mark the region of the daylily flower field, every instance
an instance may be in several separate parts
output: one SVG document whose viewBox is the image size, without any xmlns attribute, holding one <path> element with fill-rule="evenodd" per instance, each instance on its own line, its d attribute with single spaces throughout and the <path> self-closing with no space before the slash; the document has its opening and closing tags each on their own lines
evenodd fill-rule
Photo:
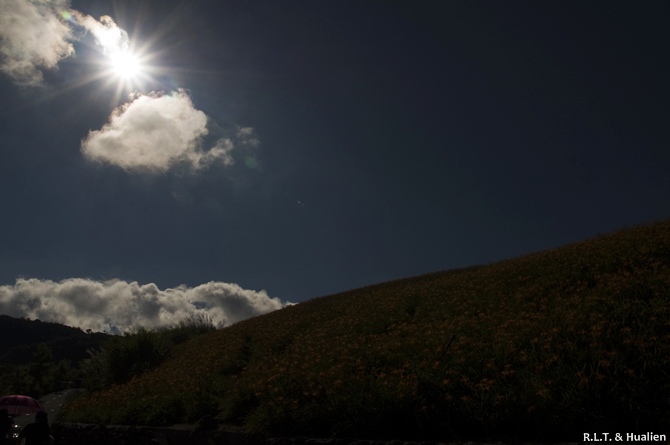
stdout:
<svg viewBox="0 0 670 445">
<path fill-rule="evenodd" d="M 206 414 L 217 415 L 226 422 L 267 435 L 321 436 L 450 440 L 456 438 L 575 439 L 577 433 L 615 427 L 621 431 L 657 431 L 670 421 L 670 222 L 665 221 L 498 263 L 432 274 L 389 282 L 315 299 L 206 334 L 176 347 L 162 365 L 122 385 L 78 398 L 65 407 L 64 420 L 120 424 L 165 424 L 191 422 Z"/>
</svg>

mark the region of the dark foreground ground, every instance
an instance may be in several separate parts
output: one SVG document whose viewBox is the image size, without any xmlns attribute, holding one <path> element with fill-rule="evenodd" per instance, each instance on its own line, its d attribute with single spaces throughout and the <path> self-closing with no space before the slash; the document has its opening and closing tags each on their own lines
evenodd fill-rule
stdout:
<svg viewBox="0 0 670 445">
<path fill-rule="evenodd" d="M 121 444 L 128 445 L 522 445 L 520 444 L 503 444 L 499 442 L 482 443 L 468 442 L 451 442 L 447 443 L 433 442 L 375 441 L 371 440 L 345 439 L 293 438 L 277 438 L 263 439 L 247 435 L 236 431 L 212 430 L 202 429 L 188 425 L 165 428 L 91 425 L 86 424 L 56 423 L 51 428 L 58 445 L 117 445 Z M 551 445 L 578 445 L 579 442 Z"/>
<path fill-rule="evenodd" d="M 422 442 L 363 440 L 347 438 L 330 439 L 326 438 L 287 437 L 271 438 L 267 439 L 248 435 L 234 428 L 219 426 L 213 418 L 203 418 L 198 425 L 179 425 L 167 427 L 111 426 L 55 422 L 63 402 L 82 389 L 69 389 L 47 395 L 40 399 L 49 416 L 53 435 L 56 439 L 58 445 L 216 445 L 541 445 L 537 443 L 517 442 Z M 15 422 L 22 427 L 34 421 L 34 414 L 15 417 Z M 575 445 L 587 443 L 576 437 L 574 442 L 553 443 L 550 445 Z M 654 442 L 661 445 L 665 442 Z"/>
</svg>

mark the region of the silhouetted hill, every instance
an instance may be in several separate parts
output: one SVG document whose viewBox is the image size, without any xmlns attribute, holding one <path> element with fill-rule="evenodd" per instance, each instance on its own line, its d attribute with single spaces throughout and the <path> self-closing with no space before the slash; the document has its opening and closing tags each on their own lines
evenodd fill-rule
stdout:
<svg viewBox="0 0 670 445">
<path fill-rule="evenodd" d="M 665 221 L 490 265 L 429 274 L 370 286 L 305 302 L 198 337 L 175 348 L 160 366 L 124 384 L 78 399 L 66 407 L 66 420 L 123 424 L 160 424 L 190 422 L 207 413 L 261 435 L 464 440 L 554 440 L 581 441 L 585 432 L 666 432 L 670 413 L 670 221 Z"/>
<path fill-rule="evenodd" d="M 68 359 L 75 363 L 87 357 L 87 349 L 100 346 L 110 336 L 102 333 L 85 333 L 81 329 L 67 326 L 57 323 L 0 315 L 0 359 L 3 364 L 23 364 L 31 362 L 37 344 L 46 344 L 52 348 L 54 362 L 64 359 Z"/>
</svg>

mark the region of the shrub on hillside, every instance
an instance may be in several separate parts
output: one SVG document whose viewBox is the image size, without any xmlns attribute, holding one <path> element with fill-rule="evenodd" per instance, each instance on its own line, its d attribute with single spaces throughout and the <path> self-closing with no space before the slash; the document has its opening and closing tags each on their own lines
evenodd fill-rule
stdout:
<svg viewBox="0 0 670 445">
<path fill-rule="evenodd" d="M 84 362 L 83 369 L 87 388 L 92 391 L 108 388 L 114 385 L 124 383 L 154 368 L 160 364 L 175 345 L 182 343 L 193 337 L 212 331 L 216 329 L 211 319 L 205 315 L 192 315 L 183 319 L 175 325 L 165 328 L 153 329 L 139 328 L 125 333 L 121 336 L 114 336 L 98 350 L 89 350 L 90 358 Z"/>
</svg>

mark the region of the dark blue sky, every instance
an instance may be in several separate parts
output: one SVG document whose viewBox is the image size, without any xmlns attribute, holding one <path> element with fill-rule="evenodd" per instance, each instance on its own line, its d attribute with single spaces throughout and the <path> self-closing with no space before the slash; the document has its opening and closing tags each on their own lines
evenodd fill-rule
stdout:
<svg viewBox="0 0 670 445">
<path fill-rule="evenodd" d="M 138 46 L 148 42 L 153 64 L 161 66 L 138 92 L 185 89 L 194 107 L 207 115 L 209 136 L 234 135 L 242 128 L 251 128 L 261 145 L 251 147 L 236 139 L 232 166 L 217 162 L 196 171 L 177 166 L 164 172 L 129 171 L 107 163 L 93 162 L 82 155 L 82 140 L 108 122 L 111 110 L 129 100 L 115 97 L 116 85 L 103 78 L 85 83 L 100 68 L 88 60 L 102 56 L 82 37 L 73 43 L 77 55 L 60 60 L 57 70 L 45 69 L 42 87 L 23 87 L 8 75 L 0 74 L 0 285 L 12 285 L 19 276 L 58 281 L 69 278 L 112 279 L 156 284 L 160 289 L 219 280 L 295 302 L 392 279 L 504 259 L 573 242 L 629 226 L 670 217 L 670 87 L 670 4 L 666 2 L 330 1 L 120 0 L 116 1 L 74 1 L 71 8 L 96 18 L 109 14 Z"/>
</svg>

